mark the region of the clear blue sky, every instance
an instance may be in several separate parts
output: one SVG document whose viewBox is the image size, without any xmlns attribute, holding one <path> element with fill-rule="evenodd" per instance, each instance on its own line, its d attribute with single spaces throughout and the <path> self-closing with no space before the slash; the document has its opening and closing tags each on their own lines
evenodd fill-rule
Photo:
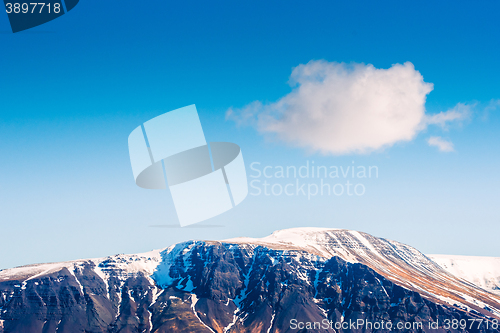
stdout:
<svg viewBox="0 0 500 333">
<path fill-rule="evenodd" d="M 378 69 L 409 61 L 435 89 L 427 96 L 426 108 L 430 114 L 448 110 L 458 103 L 485 105 L 500 96 L 500 51 L 499 2 L 425 1 L 406 3 L 399 1 L 175 1 L 122 2 L 85 0 L 63 17 L 28 31 L 11 34 L 6 13 L 0 16 L 0 269 L 37 262 L 48 262 L 146 251 L 189 239 L 220 239 L 241 236 L 263 237 L 276 229 L 303 226 L 348 228 L 407 243 L 427 253 L 499 256 L 500 214 L 498 207 L 500 192 L 500 111 L 477 107 L 467 121 L 444 130 L 433 127 L 419 133 L 414 140 L 365 155 L 322 156 L 262 136 L 253 127 L 240 127 L 224 116 L 229 107 L 241 108 L 255 100 L 272 103 L 291 91 L 287 82 L 293 68 L 313 60 L 372 64 Z M 163 112 L 196 103 L 207 140 L 236 142 L 241 146 L 249 175 L 252 161 L 268 165 L 302 165 L 309 161 L 328 166 L 377 165 L 380 178 L 367 181 L 363 197 L 324 197 L 249 196 L 239 207 L 206 222 L 222 228 L 154 228 L 150 225 L 178 223 L 168 191 L 143 190 L 134 184 L 127 148 L 127 136 L 138 125 Z M 425 142 L 433 134 L 453 141 L 455 152 L 443 153 Z"/>
</svg>

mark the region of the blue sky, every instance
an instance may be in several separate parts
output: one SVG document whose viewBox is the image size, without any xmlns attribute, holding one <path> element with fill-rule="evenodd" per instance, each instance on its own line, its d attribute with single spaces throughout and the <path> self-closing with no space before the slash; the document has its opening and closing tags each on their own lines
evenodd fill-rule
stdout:
<svg viewBox="0 0 500 333">
<path fill-rule="evenodd" d="M 348 228 L 407 243 L 427 253 L 499 256 L 500 215 L 499 210 L 500 115 L 498 109 L 484 110 L 490 101 L 500 99 L 500 32 L 496 18 L 500 5 L 496 0 L 480 3 L 453 1 L 406 3 L 401 2 L 263 1 L 170 2 L 166 1 L 116 3 L 88 0 L 55 21 L 12 35 L 6 14 L 0 16 L 1 61 L 0 66 L 0 208 L 0 269 L 37 262 L 48 262 L 146 251 L 189 239 L 220 239 L 241 236 L 262 237 L 277 229 L 304 226 Z M 417 133 L 414 139 L 366 154 L 325 155 L 297 147 L 226 118 L 228 108 L 241 109 L 254 101 L 271 104 L 292 91 L 287 82 L 294 67 L 312 60 L 370 64 L 381 70 L 410 61 L 426 82 L 434 85 L 424 105 L 429 115 L 444 112 L 461 103 L 474 106 L 465 120 L 444 127 L 430 126 Z M 250 164 L 303 166 L 308 160 L 326 166 L 377 165 L 380 177 L 365 181 L 366 194 L 359 197 L 250 196 L 237 208 L 205 222 L 221 228 L 154 228 L 150 225 L 178 223 L 168 191 L 143 190 L 134 184 L 127 148 L 127 136 L 138 125 L 162 113 L 196 103 L 207 141 L 233 141 L 241 146 L 248 173 Z M 439 136 L 454 143 L 454 151 L 446 153 L 426 144 L 430 136 Z"/>
</svg>

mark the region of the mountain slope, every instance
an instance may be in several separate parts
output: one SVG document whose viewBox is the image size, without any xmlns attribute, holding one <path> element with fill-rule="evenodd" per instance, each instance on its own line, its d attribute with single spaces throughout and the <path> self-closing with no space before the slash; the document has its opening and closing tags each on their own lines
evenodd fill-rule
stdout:
<svg viewBox="0 0 500 333">
<path fill-rule="evenodd" d="M 443 268 L 455 276 L 468 281 L 484 289 L 500 295 L 500 257 L 459 256 L 455 255 L 429 255 L 427 256 Z"/>
<path fill-rule="evenodd" d="M 411 290 L 421 293 L 436 302 L 444 302 L 461 308 L 472 309 L 485 314 L 491 311 L 495 316 L 500 317 L 500 297 L 496 295 L 481 289 L 470 283 L 454 276 L 419 251 L 402 243 L 375 237 L 365 233 L 354 231 L 338 229 L 312 228 L 298 228 L 276 231 L 270 236 L 258 239 L 246 238 L 238 238 L 227 241 L 230 242 L 261 245 L 277 249 L 302 249 L 326 258 L 337 256 L 348 262 L 364 264 L 395 283 Z M 485 306 L 491 310 L 485 311 Z"/>
<path fill-rule="evenodd" d="M 261 239 L 241 238 L 223 241 L 193 241 L 177 244 L 164 250 L 135 255 L 119 255 L 106 258 L 27 266 L 0 271 L 0 332 L 227 332 L 298 332 L 291 325 L 291 321 L 345 323 L 358 320 L 398 323 L 429 323 L 439 321 L 439 332 L 447 331 L 443 325 L 446 320 L 494 319 L 499 317 L 500 297 L 453 276 L 428 258 L 409 246 L 353 231 L 333 229 L 301 228 L 279 231 Z M 314 329 L 307 332 L 361 332 L 362 328 Z M 500 332 L 491 326 L 483 326 L 473 332 Z M 417 326 L 407 331 L 422 331 Z"/>
</svg>

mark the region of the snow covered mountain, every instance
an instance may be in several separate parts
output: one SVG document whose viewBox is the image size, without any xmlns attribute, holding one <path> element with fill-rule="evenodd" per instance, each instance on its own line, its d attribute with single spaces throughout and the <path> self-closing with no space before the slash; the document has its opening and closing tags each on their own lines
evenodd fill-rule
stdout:
<svg viewBox="0 0 500 333">
<path fill-rule="evenodd" d="M 291 320 L 306 322 L 320 322 L 325 319 L 335 323 L 363 320 L 430 324 L 439 321 L 439 332 L 457 332 L 462 330 L 444 327 L 445 320 L 500 320 L 500 296 L 484 289 L 491 288 L 499 266 L 493 267 L 483 275 L 468 275 L 467 265 L 457 257 L 432 256 L 438 263 L 413 248 L 397 242 L 374 237 L 365 233 L 340 229 L 298 228 L 278 231 L 263 239 L 239 238 L 221 241 L 192 241 L 176 244 L 166 249 L 135 255 L 118 255 L 105 258 L 26 266 L 0 271 L 0 333 L 15 332 L 282 332 L 298 332 L 290 324 Z M 314 329 L 307 332 L 362 332 L 359 328 L 348 327 L 337 329 Z M 500 332 L 497 327 L 490 326 L 469 330 L 476 332 Z M 479 287 L 472 283 L 479 276 Z M 497 265 L 496 260 L 487 263 Z M 420 331 L 414 328 L 405 331 Z"/>
<path fill-rule="evenodd" d="M 454 257 L 444 261 L 445 256 L 434 256 L 439 262 L 437 263 L 410 246 L 393 241 L 375 237 L 365 233 L 354 231 L 338 229 L 310 228 L 298 228 L 277 231 L 267 237 L 259 239 L 243 238 L 227 240 L 232 243 L 256 244 L 276 249 L 302 249 L 326 258 L 336 256 L 350 263 L 361 263 L 373 269 L 378 273 L 397 284 L 420 293 L 432 299 L 441 301 L 464 308 L 473 309 L 484 313 L 483 308 L 492 306 L 491 310 L 495 315 L 500 317 L 499 297 L 478 288 L 469 282 L 473 280 L 481 281 L 479 286 L 484 287 L 485 283 L 493 289 L 493 284 L 500 276 L 500 262 L 493 258 L 483 258 L 479 261 L 469 260 L 465 257 Z M 497 266 L 487 268 L 492 264 Z M 458 272 L 457 276 L 451 275 Z"/>
<path fill-rule="evenodd" d="M 452 255 L 429 255 L 427 256 L 443 268 L 455 276 L 471 282 L 484 289 L 500 295 L 500 257 L 494 257 L 462 256 Z"/>
</svg>

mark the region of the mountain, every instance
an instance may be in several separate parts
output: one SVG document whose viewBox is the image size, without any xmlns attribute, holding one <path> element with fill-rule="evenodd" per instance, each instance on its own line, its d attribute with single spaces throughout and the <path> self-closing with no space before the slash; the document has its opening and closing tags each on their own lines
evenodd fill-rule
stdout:
<svg viewBox="0 0 500 333">
<path fill-rule="evenodd" d="M 239 238 L 221 241 L 192 241 L 176 244 L 166 249 L 133 255 L 118 255 L 105 258 L 26 266 L 0 271 L 0 333 L 15 332 L 236 332 L 369 332 L 374 331 L 389 332 L 389 322 L 394 331 L 417 332 L 499 332 L 500 296 L 451 273 L 444 267 L 446 262 L 437 263 L 410 246 L 360 232 L 338 229 L 299 228 L 278 231 L 265 238 Z"/>
<path fill-rule="evenodd" d="M 463 256 L 451 255 L 427 255 L 430 259 L 437 263 L 443 268 L 455 276 L 471 282 L 484 289 L 500 295 L 500 257 L 494 257 Z"/>
</svg>

